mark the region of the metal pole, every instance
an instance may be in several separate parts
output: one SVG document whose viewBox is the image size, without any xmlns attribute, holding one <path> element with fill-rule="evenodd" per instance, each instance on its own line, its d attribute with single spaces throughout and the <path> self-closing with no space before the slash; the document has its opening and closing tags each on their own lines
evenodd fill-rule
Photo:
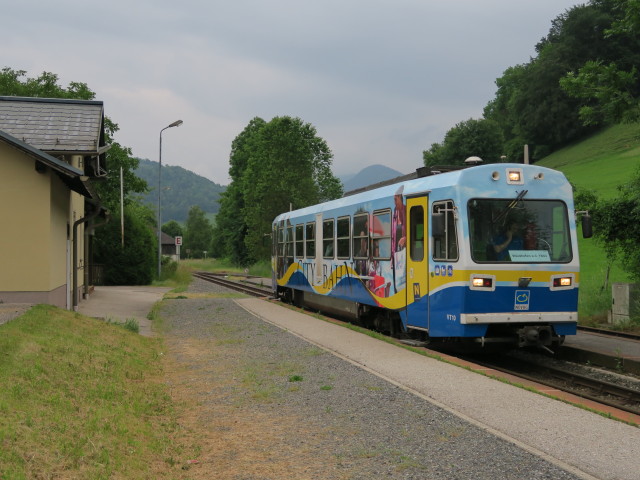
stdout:
<svg viewBox="0 0 640 480">
<path fill-rule="evenodd" d="M 124 220 L 123 197 L 123 168 L 121 165 L 120 170 L 120 195 L 121 207 L 120 211 L 121 215 L 121 245 L 123 249 L 124 247 Z"/>
<path fill-rule="evenodd" d="M 158 279 L 160 279 L 161 273 L 161 257 L 162 253 L 161 232 L 161 178 L 162 156 L 162 133 L 164 130 L 163 128 L 160 132 L 159 149 L 159 160 L 158 183 L 158 201 L 157 199 L 158 207 L 157 218 L 158 216 L 157 226 L 158 248 L 157 271 L 158 275 Z"/>
<path fill-rule="evenodd" d="M 161 214 L 161 178 L 162 156 L 162 132 L 169 128 L 181 126 L 183 122 L 182 120 L 178 120 L 165 127 L 161 129 L 159 137 L 159 161 L 158 184 L 158 210 L 157 215 L 158 219 L 157 223 L 158 251 L 158 266 L 157 264 L 158 279 L 160 279 L 161 273 L 161 259 L 162 255 L 161 230 L 162 223 Z"/>
</svg>

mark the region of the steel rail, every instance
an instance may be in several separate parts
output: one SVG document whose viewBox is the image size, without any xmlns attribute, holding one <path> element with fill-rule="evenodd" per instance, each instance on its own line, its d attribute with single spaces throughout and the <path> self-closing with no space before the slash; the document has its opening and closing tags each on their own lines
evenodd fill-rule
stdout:
<svg viewBox="0 0 640 480">
<path fill-rule="evenodd" d="M 230 280 L 218 274 L 207 272 L 194 272 L 193 276 L 212 283 L 253 296 L 260 297 L 267 297 L 272 295 L 272 291 L 266 288 Z"/>
<path fill-rule="evenodd" d="M 538 365 L 510 358 L 503 361 L 509 361 L 512 366 L 508 367 L 489 361 L 480 361 L 474 357 L 473 362 L 488 368 L 547 386 L 552 387 L 577 396 L 631 413 L 640 415 L 640 391 L 618 385 L 554 367 Z"/>
</svg>

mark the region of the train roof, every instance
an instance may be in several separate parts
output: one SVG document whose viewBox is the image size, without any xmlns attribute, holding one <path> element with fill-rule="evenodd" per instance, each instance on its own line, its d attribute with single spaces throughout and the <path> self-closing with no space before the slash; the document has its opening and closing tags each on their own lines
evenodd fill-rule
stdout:
<svg viewBox="0 0 640 480">
<path fill-rule="evenodd" d="M 341 198 L 283 213 L 277 216 L 275 220 L 306 215 L 370 201 L 374 199 L 389 197 L 399 194 L 408 197 L 429 193 L 442 189 L 450 189 L 454 187 L 483 188 L 482 193 L 490 196 L 500 183 L 496 181 L 495 174 L 502 178 L 506 177 L 508 170 L 522 170 L 526 179 L 540 179 L 544 178 L 549 187 L 557 188 L 565 186 L 571 188 L 566 178 L 562 172 L 545 167 L 534 165 L 510 163 L 494 163 L 462 168 L 441 173 L 433 173 L 420 177 L 420 173 L 398 177 L 396 182 L 378 187 L 348 194 Z"/>
</svg>

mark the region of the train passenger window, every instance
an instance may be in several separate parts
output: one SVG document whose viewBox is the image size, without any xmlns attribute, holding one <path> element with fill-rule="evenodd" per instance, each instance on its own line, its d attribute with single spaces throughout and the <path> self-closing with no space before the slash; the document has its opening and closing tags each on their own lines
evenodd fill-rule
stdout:
<svg viewBox="0 0 640 480">
<path fill-rule="evenodd" d="M 374 212 L 371 231 L 373 255 L 373 259 L 390 259 L 391 253 L 391 210 L 384 210 L 386 211 Z"/>
<path fill-rule="evenodd" d="M 286 228 L 285 249 L 285 256 L 288 260 L 288 264 L 292 262 L 294 251 L 293 252 L 294 247 L 293 226 L 287 221 L 288 224 Z"/>
<path fill-rule="evenodd" d="M 441 236 L 433 237 L 433 259 L 439 261 L 456 261 L 458 258 L 458 244 L 456 223 L 457 213 L 455 205 L 451 200 L 433 203 L 432 213 L 437 214 L 443 214 L 444 234 Z"/>
<path fill-rule="evenodd" d="M 306 224 L 305 228 L 306 232 L 305 238 L 305 254 L 306 258 L 315 258 L 315 223 L 311 222 Z"/>
<path fill-rule="evenodd" d="M 423 261 L 424 257 L 424 210 L 422 206 L 418 205 L 419 206 L 412 206 L 409 213 L 410 219 L 410 237 L 409 252 L 411 260 L 415 262 Z"/>
<path fill-rule="evenodd" d="M 337 245 L 337 258 L 351 258 L 350 249 L 350 217 L 342 217 L 337 219 L 336 229 Z"/>
<path fill-rule="evenodd" d="M 323 220 L 323 258 L 334 258 L 334 219 Z"/>
<path fill-rule="evenodd" d="M 272 256 L 276 257 L 277 251 L 277 224 L 274 223 L 272 227 L 271 239 L 272 241 Z"/>
<path fill-rule="evenodd" d="M 277 249 L 277 256 L 282 257 L 284 256 L 285 244 L 285 237 L 284 222 L 282 221 L 278 227 L 277 244 L 278 244 Z"/>
<path fill-rule="evenodd" d="M 304 227 L 301 223 L 295 226 L 295 249 L 294 256 L 301 259 L 304 255 Z"/>
<path fill-rule="evenodd" d="M 479 263 L 488 262 L 543 263 L 555 262 L 565 263 L 572 261 L 572 252 L 567 207 L 565 203 L 559 200 L 531 200 L 522 198 L 510 199 L 495 199 L 478 198 L 469 200 L 468 209 L 470 246 L 473 260 Z"/>
<path fill-rule="evenodd" d="M 369 221 L 369 215 L 365 213 L 363 214 L 356 214 L 353 218 L 353 230 L 352 234 L 353 242 L 353 255 L 355 259 L 361 259 L 368 258 L 369 242 L 369 229 L 368 225 Z"/>
</svg>

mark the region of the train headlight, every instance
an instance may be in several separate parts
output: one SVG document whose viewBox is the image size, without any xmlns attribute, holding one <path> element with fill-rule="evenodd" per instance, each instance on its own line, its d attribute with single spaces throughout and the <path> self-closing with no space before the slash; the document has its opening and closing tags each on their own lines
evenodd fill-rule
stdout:
<svg viewBox="0 0 640 480">
<path fill-rule="evenodd" d="M 553 284 L 554 287 L 568 287 L 572 285 L 572 279 L 569 277 L 559 277 L 554 279 Z"/>
<path fill-rule="evenodd" d="M 551 277 L 551 287 L 550 285 L 551 290 L 561 290 L 574 288 L 575 280 L 575 276 L 572 274 L 562 274 L 560 275 L 555 275 Z"/>
<path fill-rule="evenodd" d="M 470 290 L 495 291 L 495 276 L 491 275 L 482 275 L 472 274 L 470 280 Z"/>
<path fill-rule="evenodd" d="M 522 169 L 518 168 L 514 168 L 510 169 L 507 169 L 506 176 L 508 185 L 509 184 L 516 184 L 520 185 L 524 184 L 523 178 L 523 174 Z"/>
</svg>

